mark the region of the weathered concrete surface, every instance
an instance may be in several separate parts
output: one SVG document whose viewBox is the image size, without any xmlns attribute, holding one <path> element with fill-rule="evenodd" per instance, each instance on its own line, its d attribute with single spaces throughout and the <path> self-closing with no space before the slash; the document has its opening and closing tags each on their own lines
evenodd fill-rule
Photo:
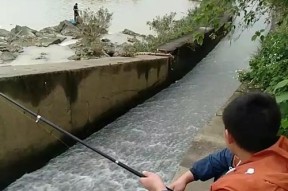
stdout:
<svg viewBox="0 0 288 191">
<path fill-rule="evenodd" d="M 0 72 L 0 91 L 14 99 L 28 108 L 40 114 L 47 119 L 59 125 L 70 132 L 75 133 L 91 129 L 96 132 L 98 123 L 102 119 L 134 104 L 133 100 L 137 99 L 165 83 L 168 75 L 169 61 L 168 57 L 141 56 L 133 58 L 117 58 L 64 63 L 55 64 L 7 67 L 1 67 Z M 48 149 L 52 149 L 59 141 L 53 136 L 63 137 L 49 127 L 35 124 L 35 118 L 30 119 L 22 111 L 7 103 L 2 97 L 0 100 L 0 133 L 1 144 L 0 155 L 0 184 L 7 179 L 26 166 L 37 163 L 39 155 Z"/>
<path fill-rule="evenodd" d="M 241 85 L 234 93 L 224 105 L 218 111 L 208 124 L 204 126 L 198 134 L 191 143 L 191 147 L 187 150 L 183 157 L 182 161 L 181 161 L 177 172 L 176 172 L 172 182 L 174 181 L 184 173 L 191 168 L 192 164 L 198 160 L 218 150 L 225 148 L 224 133 L 224 125 L 222 119 L 222 112 L 228 103 L 240 95 L 248 91 L 243 91 L 243 89 L 246 89 L 245 85 Z M 204 182 L 198 181 L 190 183 L 186 188 L 185 191 L 195 191 L 193 190 L 202 191 L 206 191 L 210 190 L 210 186 L 213 182 L 213 179 Z"/>
</svg>

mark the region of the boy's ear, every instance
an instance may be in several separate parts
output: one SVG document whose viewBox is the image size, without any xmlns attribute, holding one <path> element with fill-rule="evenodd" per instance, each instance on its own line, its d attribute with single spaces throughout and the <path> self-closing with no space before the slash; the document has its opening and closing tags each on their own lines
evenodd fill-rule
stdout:
<svg viewBox="0 0 288 191">
<path fill-rule="evenodd" d="M 235 142 L 233 137 L 226 128 L 225 130 L 225 138 L 228 144 L 231 144 Z"/>
</svg>

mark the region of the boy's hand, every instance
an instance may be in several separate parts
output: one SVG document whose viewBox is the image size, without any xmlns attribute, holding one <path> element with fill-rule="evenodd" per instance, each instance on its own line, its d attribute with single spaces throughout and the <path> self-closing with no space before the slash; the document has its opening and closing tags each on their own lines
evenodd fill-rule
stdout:
<svg viewBox="0 0 288 191">
<path fill-rule="evenodd" d="M 183 179 L 179 179 L 177 180 L 170 185 L 169 187 L 174 191 L 184 191 L 186 187 L 186 183 Z"/>
<path fill-rule="evenodd" d="M 140 182 L 147 190 L 152 191 L 159 191 L 166 190 L 166 188 L 162 180 L 157 174 L 149 172 L 145 172 L 144 170 L 143 174 L 147 177 L 140 178 Z"/>
<path fill-rule="evenodd" d="M 192 171 L 188 171 L 185 173 L 174 182 L 170 185 L 170 188 L 174 191 L 184 191 L 188 183 L 192 182 L 193 180 L 194 182 L 194 177 L 192 173 L 190 172 Z"/>
</svg>

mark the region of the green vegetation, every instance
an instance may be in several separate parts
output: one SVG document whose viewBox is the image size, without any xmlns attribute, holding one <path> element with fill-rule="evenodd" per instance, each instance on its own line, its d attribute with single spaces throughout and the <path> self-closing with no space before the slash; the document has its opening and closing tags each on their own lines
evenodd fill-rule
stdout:
<svg viewBox="0 0 288 191">
<path fill-rule="evenodd" d="M 288 7 L 288 1 L 282 1 L 266 1 L 271 3 L 274 2 L 281 6 L 277 9 L 277 7 L 274 3 L 274 10 L 278 10 L 275 18 L 278 24 L 274 30 L 269 33 L 266 37 L 262 39 L 262 46 L 258 53 L 250 60 L 250 70 L 248 71 L 239 73 L 239 78 L 241 82 L 249 83 L 251 86 L 255 86 L 270 94 L 275 95 L 276 99 L 280 106 L 282 114 L 282 118 L 281 129 L 280 133 L 288 136 L 288 17 L 287 13 Z"/>
<path fill-rule="evenodd" d="M 112 13 L 109 12 L 108 9 L 101 8 L 96 12 L 92 11 L 90 9 L 86 9 L 86 10 L 81 12 L 80 15 L 80 23 L 78 27 L 80 31 L 79 33 L 79 37 L 81 38 L 80 42 L 77 44 L 78 48 L 79 56 L 85 58 L 85 57 L 89 58 L 98 57 L 105 54 L 103 50 L 104 44 L 105 43 L 101 42 L 101 37 L 105 34 L 107 34 L 112 18 Z"/>
<path fill-rule="evenodd" d="M 288 32 L 287 17 L 286 20 L 283 20 L 282 24 L 272 32 L 263 40 L 261 49 L 258 54 L 251 59 L 250 64 L 250 71 L 246 72 L 240 73 L 239 77 L 241 82 L 247 82 L 252 85 L 260 88 L 264 91 L 272 94 L 276 96 L 276 100 L 280 105 L 283 115 L 281 133 L 288 135 L 288 71 Z"/>
<path fill-rule="evenodd" d="M 183 36 L 189 34 L 193 34 L 193 38 L 200 44 L 202 44 L 204 37 L 204 33 L 199 31 L 199 27 L 213 27 L 218 31 L 223 24 L 222 22 L 224 15 L 233 15 L 235 12 L 231 3 L 227 1 L 221 0 L 203 0 L 200 6 L 194 10 L 189 10 L 186 17 L 179 20 L 175 20 L 176 13 L 167 14 L 162 17 L 157 17 L 150 22 L 147 22 L 150 28 L 156 35 L 150 35 L 144 38 L 144 41 L 138 41 L 131 45 L 125 47 L 128 56 L 136 52 L 152 52 L 156 51 L 159 46 L 172 40 Z M 233 22 L 229 22 L 225 24 L 227 31 L 231 28 Z M 216 6 L 217 10 L 212 12 L 211 13 L 212 6 Z M 215 34 L 211 34 L 211 38 L 215 38 Z"/>
</svg>

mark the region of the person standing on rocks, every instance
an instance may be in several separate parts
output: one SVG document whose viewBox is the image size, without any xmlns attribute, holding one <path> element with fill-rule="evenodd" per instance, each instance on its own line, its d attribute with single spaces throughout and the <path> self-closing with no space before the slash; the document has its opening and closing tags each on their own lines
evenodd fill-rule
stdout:
<svg viewBox="0 0 288 191">
<path fill-rule="evenodd" d="M 74 12 L 74 19 L 75 23 L 78 23 L 78 19 L 79 13 L 78 5 L 76 2 L 73 8 Z"/>
</svg>

